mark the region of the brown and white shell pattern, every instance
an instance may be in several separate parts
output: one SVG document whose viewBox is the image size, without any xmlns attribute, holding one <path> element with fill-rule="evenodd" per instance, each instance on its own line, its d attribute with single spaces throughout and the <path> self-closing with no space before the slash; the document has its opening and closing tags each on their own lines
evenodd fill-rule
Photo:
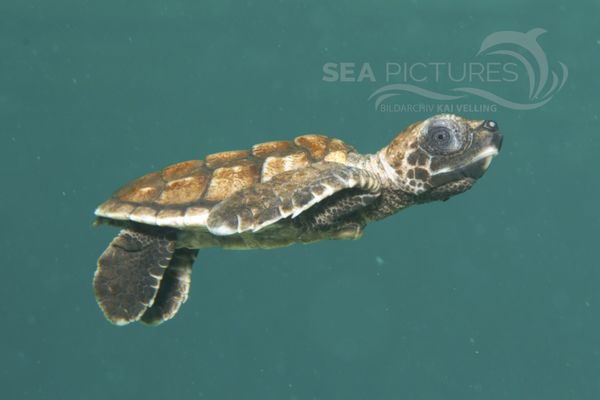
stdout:
<svg viewBox="0 0 600 400">
<path fill-rule="evenodd" d="M 237 191 L 259 182 L 268 182 L 271 178 L 280 173 L 305 167 L 315 162 L 322 161 L 345 163 L 349 153 L 356 152 L 353 148 L 340 140 L 320 135 L 311 134 L 297 137 L 292 141 L 280 141 L 268 142 L 255 145 L 249 150 L 230 151 L 209 155 L 203 160 L 191 160 L 168 166 L 161 171 L 148 174 L 129 183 L 114 193 L 112 197 L 97 208 L 95 214 L 99 217 L 119 221 L 132 221 L 145 224 L 183 229 L 191 229 L 205 227 L 210 208 Z"/>
</svg>

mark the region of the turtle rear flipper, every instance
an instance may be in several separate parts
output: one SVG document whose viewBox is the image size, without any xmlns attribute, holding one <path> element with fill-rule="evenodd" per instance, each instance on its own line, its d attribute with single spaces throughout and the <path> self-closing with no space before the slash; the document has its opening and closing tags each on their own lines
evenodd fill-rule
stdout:
<svg viewBox="0 0 600 400">
<path fill-rule="evenodd" d="M 160 287 L 156 296 L 153 304 L 141 317 L 141 322 L 151 325 L 157 325 L 172 318 L 178 311 L 181 305 L 187 300 L 190 287 L 192 266 L 198 252 L 198 249 L 187 249 L 184 248 L 176 250 L 160 284 Z"/>
<path fill-rule="evenodd" d="M 154 230 L 143 230 L 131 227 L 121 231 L 99 258 L 93 284 L 97 301 L 107 318 L 116 325 L 123 325 L 139 320 L 149 307 L 153 305 L 159 286 L 175 250 L 175 237 L 174 232 Z"/>
</svg>

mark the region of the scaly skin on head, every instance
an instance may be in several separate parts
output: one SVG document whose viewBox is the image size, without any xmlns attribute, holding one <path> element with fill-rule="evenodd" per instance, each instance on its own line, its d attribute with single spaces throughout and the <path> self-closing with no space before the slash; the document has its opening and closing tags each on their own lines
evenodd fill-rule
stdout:
<svg viewBox="0 0 600 400">
<path fill-rule="evenodd" d="M 445 200 L 470 188 L 486 171 L 492 159 L 500 150 L 502 139 L 495 122 L 488 120 L 470 120 L 451 114 L 441 114 L 411 125 L 402 132 L 388 145 L 375 154 L 367 156 L 366 165 L 379 176 L 384 188 L 380 202 L 371 208 L 369 219 L 379 219 L 415 203 L 423 203 L 436 200 Z"/>
</svg>

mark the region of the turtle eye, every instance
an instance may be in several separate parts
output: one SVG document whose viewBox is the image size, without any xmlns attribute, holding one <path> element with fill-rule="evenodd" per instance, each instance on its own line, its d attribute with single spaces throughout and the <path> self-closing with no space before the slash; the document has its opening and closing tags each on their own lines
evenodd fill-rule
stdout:
<svg viewBox="0 0 600 400">
<path fill-rule="evenodd" d="M 455 126 L 447 126 L 447 124 L 441 125 L 432 125 L 428 130 L 425 139 L 425 144 L 429 152 L 433 154 L 448 154 L 456 151 L 460 149 L 462 145 L 460 136 Z"/>
<path fill-rule="evenodd" d="M 451 135 L 449 129 L 445 127 L 439 127 L 433 127 L 430 131 L 429 135 L 430 133 L 431 138 L 438 146 L 442 146 L 446 145 L 450 142 L 451 138 Z"/>
</svg>

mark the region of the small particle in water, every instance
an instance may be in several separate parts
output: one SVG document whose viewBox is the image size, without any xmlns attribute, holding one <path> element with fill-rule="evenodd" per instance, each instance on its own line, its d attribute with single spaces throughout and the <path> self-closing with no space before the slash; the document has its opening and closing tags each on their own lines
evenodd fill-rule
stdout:
<svg viewBox="0 0 600 400">
<path fill-rule="evenodd" d="M 482 390 L 482 385 L 478 383 L 474 383 L 476 384 L 469 385 L 470 388 L 477 392 L 481 392 Z"/>
<path fill-rule="evenodd" d="M 380 266 L 384 264 L 384 259 L 379 256 L 378 255 L 375 259 L 376 263 Z"/>
</svg>

